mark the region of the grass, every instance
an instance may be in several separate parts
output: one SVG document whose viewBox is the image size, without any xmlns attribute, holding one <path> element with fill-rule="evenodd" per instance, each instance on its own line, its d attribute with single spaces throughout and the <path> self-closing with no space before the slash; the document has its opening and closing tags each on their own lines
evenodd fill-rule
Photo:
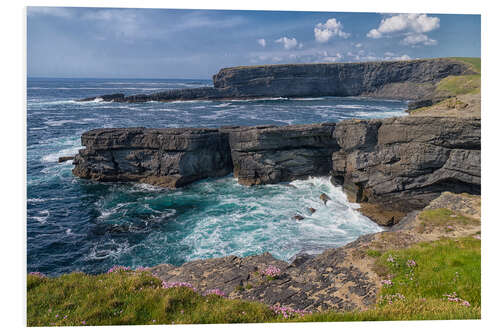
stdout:
<svg viewBox="0 0 500 333">
<path fill-rule="evenodd" d="M 473 74 L 471 75 L 449 76 L 441 80 L 436 87 L 436 91 L 439 93 L 443 93 L 450 94 L 454 96 L 466 94 L 475 94 L 480 93 L 481 87 L 481 74 Z"/>
<path fill-rule="evenodd" d="M 261 303 L 230 299 L 214 295 L 204 296 L 187 287 L 163 289 L 160 280 L 147 272 L 123 271 L 97 275 L 88 275 L 81 273 L 73 273 L 51 278 L 27 275 L 27 310 L 28 326 L 67 326 L 90 325 L 176 324 L 237 323 L 308 321 L 371 321 L 394 320 L 471 319 L 480 318 L 481 301 L 480 290 L 480 240 L 472 238 L 457 239 L 446 239 L 434 242 L 422 243 L 407 249 L 383 252 L 375 251 L 368 254 L 377 258 L 376 263 L 385 279 L 390 279 L 392 284 L 382 288 L 376 305 L 365 311 L 337 312 L 333 311 L 291 316 L 287 319 L 271 310 L 268 306 Z M 461 302 L 451 302 L 443 295 L 455 293 Z M 408 260 L 416 261 L 414 267 L 407 266 Z M 461 305 L 462 300 L 468 301 L 470 306 Z M 443 215 L 437 214 L 438 219 Z"/>
<path fill-rule="evenodd" d="M 438 208 L 440 209 L 425 210 L 420 213 L 418 217 L 419 217 L 420 223 L 417 229 L 417 231 L 421 233 L 427 230 L 437 228 L 442 228 L 446 230 L 452 231 L 454 229 L 453 225 L 469 225 L 480 224 L 480 220 L 473 219 L 454 212 L 448 209 L 442 208 Z M 447 229 L 449 225 L 452 229 Z"/>
</svg>

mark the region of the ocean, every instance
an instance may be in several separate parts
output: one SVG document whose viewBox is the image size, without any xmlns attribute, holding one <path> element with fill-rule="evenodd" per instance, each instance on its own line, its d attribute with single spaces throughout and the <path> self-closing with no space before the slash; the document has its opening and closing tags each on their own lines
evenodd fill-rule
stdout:
<svg viewBox="0 0 500 333">
<path fill-rule="evenodd" d="M 350 118 L 381 118 L 404 115 L 407 101 L 332 97 L 310 98 L 270 98 L 266 99 L 125 104 L 99 101 L 75 102 L 76 99 L 112 93 L 138 94 L 178 88 L 210 86 L 212 81 L 171 79 L 49 79 L 29 78 L 27 83 L 27 268 L 29 272 L 38 271 L 52 276 L 75 271 L 102 273 L 114 265 L 125 265 L 133 268 L 167 263 L 179 265 L 187 261 L 231 255 L 245 256 L 267 252 L 282 260 L 289 260 L 298 253 L 319 253 L 328 248 L 341 246 L 364 234 L 380 231 L 380 227 L 356 211 L 357 205 L 349 202 L 340 187 L 333 186 L 327 177 L 317 177 L 280 184 L 248 187 L 240 185 L 232 175 L 217 179 L 208 179 L 174 190 L 133 183 L 99 183 L 75 178 L 71 173 L 72 161 L 58 163 L 58 157 L 76 154 L 81 147 L 80 135 L 87 130 L 106 127 L 216 127 L 226 125 L 298 124 L 339 121 Z M 321 192 L 333 199 L 325 205 L 319 199 Z M 297 221 L 292 217 L 297 214 L 304 216 L 305 220 Z M 308 211 L 309 207 L 318 209 L 312 216 Z"/>
</svg>

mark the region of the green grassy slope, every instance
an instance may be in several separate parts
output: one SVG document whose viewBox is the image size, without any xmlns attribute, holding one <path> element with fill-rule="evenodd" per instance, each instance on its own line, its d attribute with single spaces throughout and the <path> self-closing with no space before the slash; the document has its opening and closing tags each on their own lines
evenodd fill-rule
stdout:
<svg viewBox="0 0 500 333">
<path fill-rule="evenodd" d="M 383 287 L 377 303 L 371 310 L 360 312 L 325 312 L 302 315 L 287 310 L 288 318 L 261 303 L 227 299 L 223 296 L 213 295 L 204 296 L 187 287 L 162 288 L 161 281 L 146 271 L 122 271 L 97 275 L 74 273 L 51 278 L 29 274 L 27 281 L 27 310 L 28 326 L 120 325 L 147 324 L 230 323 L 277 322 L 290 321 L 349 321 L 443 319 L 469 319 L 480 318 L 480 241 L 471 237 L 457 240 L 449 239 L 421 244 L 408 249 L 377 254 L 377 271 L 391 282 Z M 415 265 L 408 265 L 409 260 L 415 261 Z"/>
</svg>

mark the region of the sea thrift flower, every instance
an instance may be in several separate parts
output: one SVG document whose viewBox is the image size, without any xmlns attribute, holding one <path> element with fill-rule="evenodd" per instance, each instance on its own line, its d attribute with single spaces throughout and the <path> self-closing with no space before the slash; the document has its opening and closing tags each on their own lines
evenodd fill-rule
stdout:
<svg viewBox="0 0 500 333">
<path fill-rule="evenodd" d="M 383 280 L 381 281 L 382 285 L 391 286 L 393 284 L 391 280 Z"/>
<path fill-rule="evenodd" d="M 413 260 L 411 259 L 407 261 L 407 266 L 411 268 L 417 266 L 416 262 Z"/>
<path fill-rule="evenodd" d="M 464 300 L 463 300 L 461 304 L 461 305 L 469 307 L 470 305 L 470 303 L 468 301 Z"/>
<path fill-rule="evenodd" d="M 112 267 L 107 271 L 107 273 L 111 273 L 123 271 L 130 271 L 130 268 L 125 266 L 116 265 Z"/>
<path fill-rule="evenodd" d="M 164 289 L 168 289 L 178 287 L 186 287 L 191 289 L 196 292 L 196 288 L 193 287 L 192 284 L 185 282 L 170 282 L 162 281 L 162 288 Z"/>
<path fill-rule="evenodd" d="M 140 266 L 136 268 L 135 271 L 138 272 L 145 272 L 149 271 L 145 268 L 146 267 Z"/>
<path fill-rule="evenodd" d="M 393 262 L 395 261 L 394 258 L 391 256 L 393 255 L 389 255 L 388 259 L 387 257 L 387 262 L 395 263 Z"/>
<path fill-rule="evenodd" d="M 312 313 L 312 312 L 304 310 L 296 310 L 292 308 L 288 307 L 278 306 L 280 305 L 275 305 L 270 307 L 270 308 L 275 314 L 280 315 L 281 315 L 286 319 L 296 316 L 305 316 L 303 315 L 308 314 Z"/>
<path fill-rule="evenodd" d="M 205 296 L 210 295 L 217 295 L 223 297 L 225 297 L 224 291 L 223 293 L 220 289 L 210 289 L 212 290 L 208 290 L 205 292 Z"/>
<path fill-rule="evenodd" d="M 278 267 L 271 265 L 269 265 L 266 269 L 261 272 L 264 276 L 271 278 L 276 278 L 280 275 L 281 271 Z"/>
<path fill-rule="evenodd" d="M 46 275 L 40 272 L 30 272 L 29 275 L 36 276 L 40 278 L 46 278 Z"/>
</svg>

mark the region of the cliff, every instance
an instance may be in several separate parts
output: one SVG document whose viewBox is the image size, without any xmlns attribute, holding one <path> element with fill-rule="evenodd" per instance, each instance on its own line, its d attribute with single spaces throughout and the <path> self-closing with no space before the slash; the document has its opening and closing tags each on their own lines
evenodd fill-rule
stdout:
<svg viewBox="0 0 500 333">
<path fill-rule="evenodd" d="M 138 181 L 156 185 L 174 188 L 208 177 L 219 177 L 229 174 L 232 170 L 232 164 L 227 135 L 222 134 L 216 129 L 198 129 L 194 128 L 178 129 L 162 129 L 129 128 L 125 129 L 99 129 L 88 131 L 82 135 L 82 145 L 88 147 L 80 151 L 74 160 L 73 174 L 79 177 L 100 181 Z"/>
<path fill-rule="evenodd" d="M 333 124 L 320 124 L 281 126 L 229 127 L 218 129 L 148 129 L 142 128 L 93 130 L 82 134 L 82 145 L 87 146 L 75 157 L 73 173 L 78 177 L 102 181 L 138 181 L 173 188 L 182 186 L 203 178 L 224 176 L 232 172 L 241 184 L 248 185 L 275 183 L 331 174 L 333 183 L 342 185 L 352 200 L 361 203 L 367 211 L 366 215 L 383 225 L 395 224 L 408 212 L 422 208 L 443 191 L 479 194 L 481 187 L 480 162 L 480 119 L 469 118 L 463 119 L 448 117 L 404 117 L 379 120 L 348 120 Z"/>
<path fill-rule="evenodd" d="M 472 74 L 476 73 L 469 65 L 459 60 L 450 58 L 429 59 L 404 61 L 391 61 L 356 63 L 330 63 L 248 66 L 225 68 L 221 69 L 213 78 L 213 87 L 209 87 L 190 89 L 178 89 L 146 95 L 145 94 L 129 96 L 120 93 L 100 96 L 104 101 L 131 102 L 162 101 L 210 99 L 277 97 L 351 96 L 368 96 L 416 100 L 426 97 L 426 102 L 434 91 L 437 83 L 448 76 L 454 76 Z M 96 97 L 81 99 L 87 101 L 95 99 Z"/>
</svg>

